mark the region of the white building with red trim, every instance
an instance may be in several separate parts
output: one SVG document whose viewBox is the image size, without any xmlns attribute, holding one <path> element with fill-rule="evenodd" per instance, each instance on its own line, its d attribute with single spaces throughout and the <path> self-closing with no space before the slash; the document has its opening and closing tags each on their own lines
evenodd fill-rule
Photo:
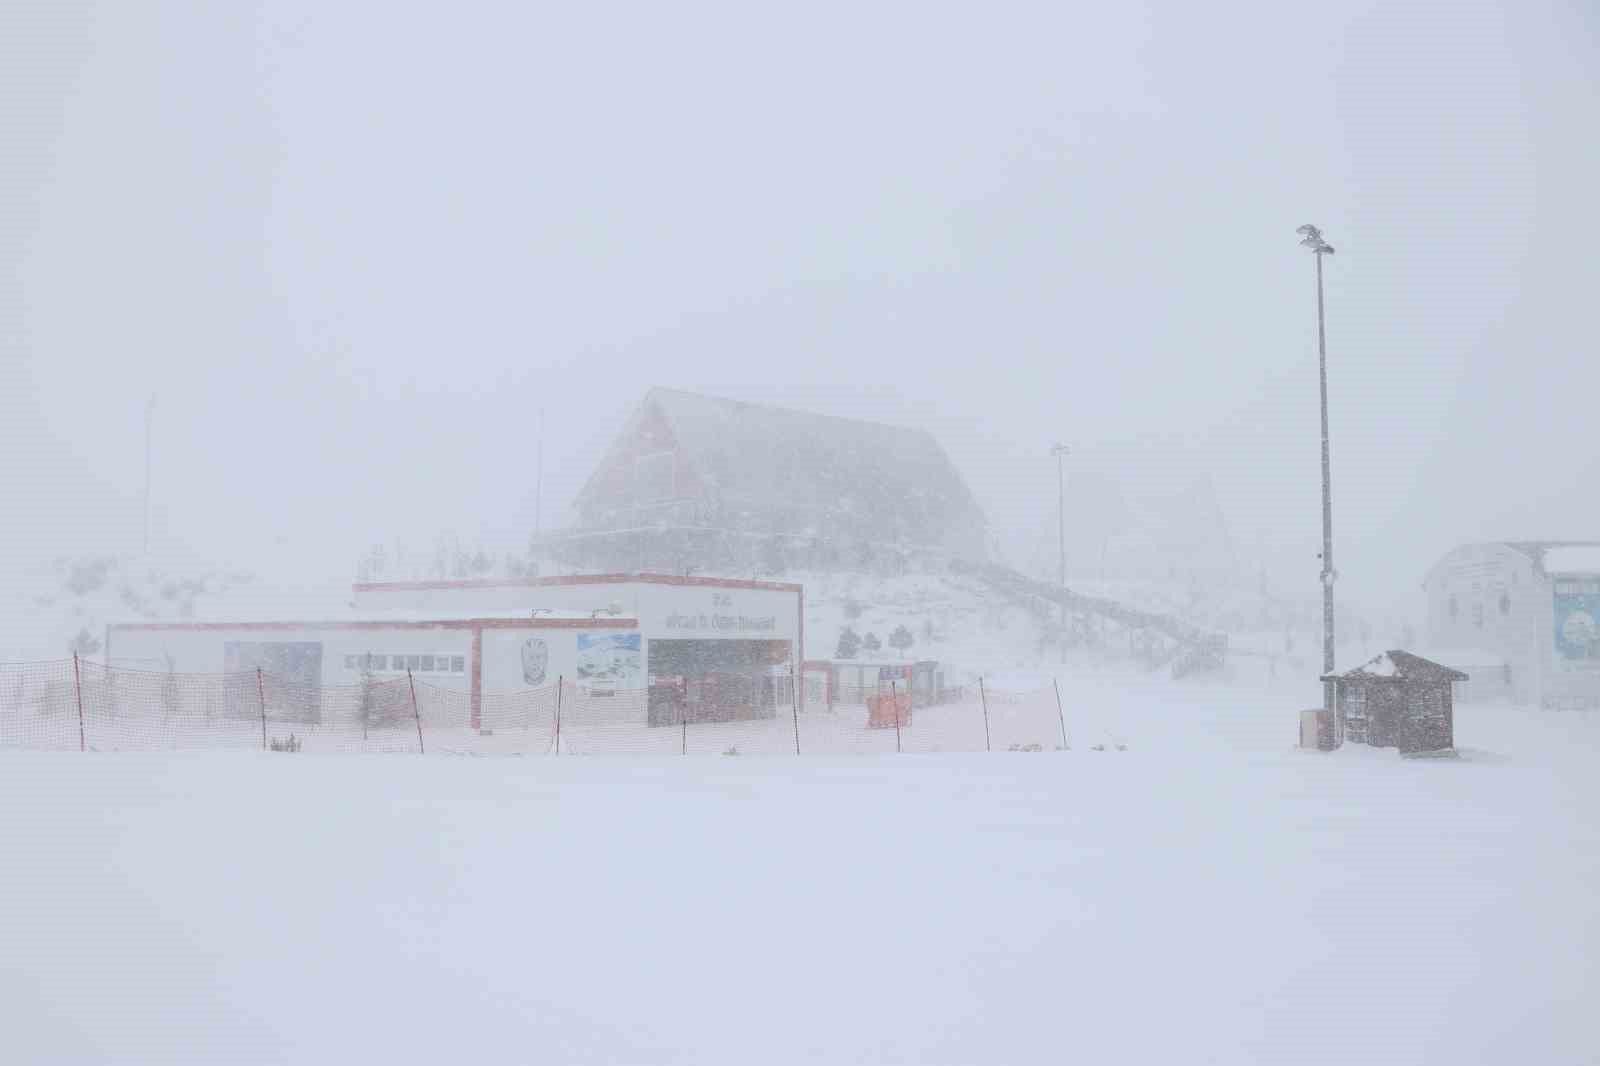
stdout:
<svg viewBox="0 0 1600 1066">
<path fill-rule="evenodd" d="M 651 574 L 601 574 L 504 580 L 362 583 L 354 586 L 353 618 L 315 621 L 137 623 L 108 626 L 105 651 L 110 664 L 187 673 L 264 671 L 304 686 L 324 687 L 359 683 L 366 676 L 414 676 L 434 685 L 471 692 L 474 725 L 483 694 L 524 691 L 566 681 L 597 691 L 648 690 L 652 721 L 713 720 L 765 716 L 779 701 L 791 698 L 793 673 L 803 660 L 803 589 L 796 584 Z"/>
</svg>

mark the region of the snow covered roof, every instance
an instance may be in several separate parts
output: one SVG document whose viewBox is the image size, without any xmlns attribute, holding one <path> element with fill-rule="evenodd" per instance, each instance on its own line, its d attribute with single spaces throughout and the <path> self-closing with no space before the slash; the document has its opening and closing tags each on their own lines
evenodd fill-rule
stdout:
<svg viewBox="0 0 1600 1066">
<path fill-rule="evenodd" d="M 1428 648 L 1424 649 L 1426 653 L 1424 657 L 1438 663 L 1460 670 L 1491 667 L 1504 667 L 1508 660 L 1503 653 L 1491 650 L 1463 648 Z"/>
<path fill-rule="evenodd" d="M 1325 675 L 1323 680 L 1348 680 L 1366 678 L 1385 678 L 1407 680 L 1467 680 L 1467 675 L 1462 672 L 1410 653 L 1398 650 L 1391 650 L 1381 654 L 1353 669 L 1340 674 Z"/>
<path fill-rule="evenodd" d="M 621 446 L 650 411 L 659 412 L 684 460 L 727 506 L 790 510 L 796 507 L 895 524 L 907 533 L 926 532 L 963 519 L 982 523 L 982 509 L 942 448 L 928 431 L 737 401 L 659 387 L 651 389 L 617 443 Z M 599 470 L 579 497 L 597 490 Z"/>
<path fill-rule="evenodd" d="M 1545 550 L 1542 562 L 1543 568 L 1547 574 L 1600 574 L 1600 544 L 1564 544 L 1550 547 Z"/>
</svg>

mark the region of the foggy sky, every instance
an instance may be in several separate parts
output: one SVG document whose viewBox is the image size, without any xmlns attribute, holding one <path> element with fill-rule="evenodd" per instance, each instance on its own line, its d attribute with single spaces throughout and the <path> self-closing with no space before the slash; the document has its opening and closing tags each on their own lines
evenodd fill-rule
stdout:
<svg viewBox="0 0 1600 1066">
<path fill-rule="evenodd" d="M 1068 4 L 110 4 L 16 0 L 0 9 L 0 153 L 0 442 L 5 554 L 23 564 L 61 552 L 138 550 L 144 400 L 156 394 L 155 529 L 160 548 L 238 564 L 273 549 L 328 572 L 348 572 L 364 545 L 404 538 L 423 548 L 442 529 L 497 551 L 522 548 L 534 524 L 533 471 L 539 409 L 548 410 L 545 522 L 552 525 L 647 386 L 661 384 L 929 427 L 952 454 L 1008 543 L 1030 548 L 1055 514 L 1053 440 L 1082 453 L 1136 443 L 1151 460 L 1210 473 L 1235 536 L 1288 587 L 1314 597 L 1320 535 L 1313 265 L 1293 230 L 1312 221 L 1338 249 L 1327 275 L 1338 561 L 1346 594 L 1384 604 L 1410 594 L 1433 559 L 1463 540 L 1600 536 L 1594 191 L 1600 175 L 1600 17 L 1591 3 L 1115 4 L 1093 13 Z"/>
</svg>

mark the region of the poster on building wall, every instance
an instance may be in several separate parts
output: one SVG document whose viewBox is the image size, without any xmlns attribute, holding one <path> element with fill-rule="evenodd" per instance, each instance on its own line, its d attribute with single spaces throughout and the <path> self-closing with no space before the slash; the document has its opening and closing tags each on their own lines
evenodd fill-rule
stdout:
<svg viewBox="0 0 1600 1066">
<path fill-rule="evenodd" d="M 524 684 L 536 687 L 544 684 L 548 673 L 549 649 L 545 639 L 541 637 L 531 637 L 524 640 L 520 648 L 520 655 Z"/>
<path fill-rule="evenodd" d="M 639 687 L 641 674 L 641 635 L 637 632 L 623 633 L 577 634 L 577 676 L 580 682 L 588 684 L 601 684 L 618 687 Z"/>
<path fill-rule="evenodd" d="M 1556 580 L 1554 591 L 1554 649 L 1557 662 L 1572 668 L 1600 668 L 1600 580 Z"/>
<path fill-rule="evenodd" d="M 322 642 L 290 642 L 228 641 L 223 644 L 223 670 L 229 673 L 260 671 L 272 679 L 275 704 L 274 713 L 314 722 L 320 716 L 323 649 Z M 239 694 L 231 685 L 228 689 L 230 703 L 229 712 L 247 716 L 259 713 L 259 704 L 246 698 L 238 708 L 232 706 Z"/>
</svg>

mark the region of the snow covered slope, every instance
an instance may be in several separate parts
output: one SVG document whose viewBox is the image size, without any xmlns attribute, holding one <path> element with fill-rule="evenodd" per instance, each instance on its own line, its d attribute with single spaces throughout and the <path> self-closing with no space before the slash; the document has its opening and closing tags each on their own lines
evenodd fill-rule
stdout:
<svg viewBox="0 0 1600 1066">
<path fill-rule="evenodd" d="M 247 567 L 182 567 L 115 556 L 65 557 L 18 572 L 0 573 L 0 661 L 56 659 L 71 655 L 74 643 L 81 637 L 85 641 L 80 650 L 91 657 L 97 654 L 108 624 L 118 622 L 216 620 L 312 620 L 342 616 L 349 613 L 350 580 L 344 577 L 321 579 L 295 575 L 270 577 Z"/>
<path fill-rule="evenodd" d="M 1365 749 L 1320 756 L 1233 740 L 1209 749 L 852 758 L 473 759 L 246 754 L 95 755 L 0 752 L 0 845 L 9 872 L 0 882 L 6 1062 L 221 1062 L 1034 1063 L 1576 1063 L 1592 1061 L 1600 870 L 1596 718 L 1499 712 L 1461 713 L 1462 762 L 1417 764 Z M 1150 704 L 1125 716 L 1150 723 L 1188 717 L 1188 708 Z M 1249 715 L 1218 710 L 1211 727 L 1224 733 Z"/>
</svg>

